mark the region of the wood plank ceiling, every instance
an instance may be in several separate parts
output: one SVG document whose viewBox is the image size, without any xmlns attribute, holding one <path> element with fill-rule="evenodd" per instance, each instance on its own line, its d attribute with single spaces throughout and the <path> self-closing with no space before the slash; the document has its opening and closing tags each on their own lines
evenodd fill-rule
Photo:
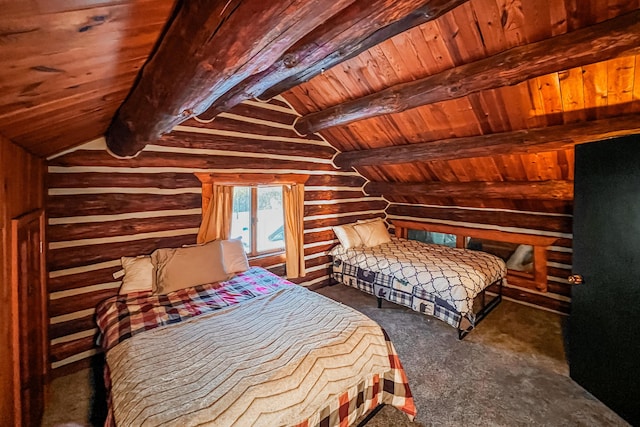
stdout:
<svg viewBox="0 0 640 427">
<path fill-rule="evenodd" d="M 137 75 L 157 40 L 173 8 L 174 0 L 1 0 L 0 5 L 0 124 L 0 133 L 36 155 L 47 156 L 103 135 L 116 111 L 127 95 Z"/>
<path fill-rule="evenodd" d="M 514 85 L 485 90 L 455 99 L 447 100 L 393 114 L 387 114 L 321 130 L 321 134 L 338 149 L 344 152 L 444 140 L 433 145 L 441 160 L 388 164 L 357 166 L 357 170 L 372 181 L 418 183 L 495 182 L 561 180 L 573 180 L 574 150 L 569 140 L 548 151 L 536 152 L 535 148 L 526 153 L 510 153 L 508 144 L 497 151 L 500 155 L 467 157 L 459 148 L 448 150 L 444 144 L 457 142 L 460 138 L 557 126 L 562 131 L 564 125 L 576 123 L 575 132 L 579 134 L 582 122 L 640 113 L 640 63 L 632 48 L 630 52 L 611 59 L 535 77 Z M 284 96 L 301 114 L 306 115 L 404 83 L 414 81 L 490 57 L 510 49 L 578 30 L 635 11 L 640 5 L 637 0 L 521 0 L 471 0 L 438 19 L 407 31 L 357 56 L 286 92 Z M 508 208 L 562 212 L 571 212 L 571 200 L 556 201 L 524 200 L 517 196 L 498 199 L 482 197 L 472 185 L 466 195 L 457 192 L 455 197 L 416 196 L 416 186 L 398 187 L 393 192 L 387 187 L 386 198 L 397 202 Z M 629 116 L 630 128 L 637 128 L 638 118 Z M 555 142 L 563 141 L 562 133 L 555 132 Z M 527 132 L 512 137 L 515 143 Z M 386 161 L 381 152 L 380 163 Z"/>
<path fill-rule="evenodd" d="M 138 144 L 131 154 L 166 130 L 138 130 L 157 126 L 159 116 L 169 126 L 205 109 L 212 116 L 251 96 L 270 96 L 280 93 L 304 116 L 295 127 L 310 129 L 317 115 L 339 119 L 335 123 L 316 127 L 329 142 L 344 153 L 335 160 L 347 166 L 364 150 L 399 147 L 395 156 L 380 154 L 355 166 L 363 176 L 377 183 L 427 183 L 430 196 L 415 194 L 422 187 L 384 185 L 370 186 L 396 202 L 523 209 L 570 213 L 574 144 L 639 131 L 640 91 L 638 58 L 640 51 L 640 0 L 377 0 L 366 3 L 343 0 L 317 15 L 320 5 L 291 0 L 274 0 L 262 15 L 259 0 L 243 0 L 179 3 L 183 11 L 217 10 L 199 37 L 202 47 L 193 51 L 197 58 L 176 62 L 194 68 L 198 80 L 176 96 L 194 94 L 168 103 L 161 95 L 181 85 L 157 82 L 162 73 L 175 68 L 176 61 L 155 61 L 162 66 L 146 68 L 131 91 L 139 71 L 155 45 L 159 47 L 150 59 L 168 57 L 161 47 L 183 43 L 185 31 L 166 31 L 161 44 L 157 40 L 170 16 L 180 16 L 180 6 L 173 15 L 173 0 L 3 0 L 0 21 L 0 121 L 0 133 L 37 155 L 47 156 L 104 134 L 119 106 L 123 105 L 115 121 Z M 252 14 L 262 17 L 261 27 L 272 39 L 238 27 Z M 341 104 L 351 101 L 368 117 L 347 123 Z M 518 193 L 531 181 L 548 181 L 527 197 Z M 492 198 L 481 198 L 477 188 L 491 189 Z M 243 44 L 232 34 L 229 23 L 242 35 Z M 152 114 L 141 114 L 163 104 L 168 106 Z M 432 90 L 423 89 L 427 82 L 441 82 Z M 437 183 L 472 183 L 455 188 Z M 230 72 L 234 74 L 226 80 L 214 75 Z M 441 93 L 424 100 L 425 92 Z M 216 87 L 198 87 L 212 81 Z M 245 62 L 233 63 L 234 54 Z"/>
</svg>

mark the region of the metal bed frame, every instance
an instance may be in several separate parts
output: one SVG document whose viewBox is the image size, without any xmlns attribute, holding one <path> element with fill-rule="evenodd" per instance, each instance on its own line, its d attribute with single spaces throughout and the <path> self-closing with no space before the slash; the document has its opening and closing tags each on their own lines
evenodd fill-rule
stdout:
<svg viewBox="0 0 640 427">
<path fill-rule="evenodd" d="M 486 287 L 479 295 L 482 301 L 482 308 L 477 312 L 474 324 L 464 329 L 459 326 L 464 318 L 461 318 L 457 328 L 458 332 L 458 339 L 461 340 L 465 337 L 502 301 L 503 279 L 500 279 L 488 286 L 497 285 L 498 287 L 498 294 L 486 303 Z M 377 296 L 377 307 L 382 309 L 382 304 L 383 298 Z"/>
</svg>

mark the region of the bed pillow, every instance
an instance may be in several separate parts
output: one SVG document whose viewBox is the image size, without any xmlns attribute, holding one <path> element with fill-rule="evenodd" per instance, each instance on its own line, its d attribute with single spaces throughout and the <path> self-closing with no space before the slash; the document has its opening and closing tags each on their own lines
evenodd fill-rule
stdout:
<svg viewBox="0 0 640 427">
<path fill-rule="evenodd" d="M 243 272 L 249 269 L 249 263 L 241 239 L 222 240 L 222 249 L 224 268 L 227 274 L 233 274 Z"/>
<path fill-rule="evenodd" d="M 340 243 L 345 249 L 355 248 L 363 245 L 362 240 L 359 235 L 356 231 L 354 227 L 355 224 L 347 224 L 345 225 L 332 227 L 332 228 Z"/>
<path fill-rule="evenodd" d="M 217 240 L 205 244 L 191 247 L 159 249 L 153 252 L 151 256 L 156 269 L 156 281 L 157 285 L 155 293 L 161 295 L 189 287 L 228 280 L 229 276 L 224 269 L 221 240 Z"/>
<path fill-rule="evenodd" d="M 119 272 L 114 274 L 114 278 L 122 277 L 122 284 L 118 294 L 125 294 L 135 292 L 151 292 L 155 287 L 155 269 L 150 256 L 139 256 L 137 257 L 121 257 L 121 263 L 123 268 L 122 273 Z"/>
<path fill-rule="evenodd" d="M 362 241 L 364 246 L 369 247 L 373 247 L 390 241 L 391 239 L 388 231 L 383 220 L 379 217 L 377 220 L 365 223 L 355 224 L 354 228 Z"/>
</svg>

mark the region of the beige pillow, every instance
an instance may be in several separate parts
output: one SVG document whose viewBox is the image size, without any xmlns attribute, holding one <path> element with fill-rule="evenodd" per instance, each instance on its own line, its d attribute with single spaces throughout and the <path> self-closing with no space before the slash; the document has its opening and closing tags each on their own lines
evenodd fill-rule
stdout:
<svg viewBox="0 0 640 427">
<path fill-rule="evenodd" d="M 121 263 L 123 268 L 124 274 L 119 292 L 119 294 L 125 294 L 135 292 L 151 292 L 155 287 L 155 267 L 153 264 L 150 256 L 140 256 L 136 257 L 121 257 Z"/>
<path fill-rule="evenodd" d="M 354 227 L 365 247 L 371 247 L 376 246 L 390 241 L 391 239 L 384 222 L 382 219 L 378 218 L 377 220 L 365 223 L 355 224 Z"/>
<path fill-rule="evenodd" d="M 249 269 L 249 264 L 241 239 L 232 239 L 230 240 L 223 240 L 222 244 L 223 262 L 226 273 L 233 274 L 243 272 Z"/>
<path fill-rule="evenodd" d="M 354 224 L 347 224 L 345 225 L 332 227 L 332 228 L 340 243 L 345 249 L 348 249 L 364 245 L 359 235 L 354 228 Z"/>
<path fill-rule="evenodd" d="M 156 276 L 157 286 L 156 293 L 161 295 L 189 287 L 228 280 L 229 276 L 225 271 L 223 261 L 221 241 L 217 240 L 205 244 L 191 247 L 159 249 L 153 252 L 151 256 L 156 269 Z"/>
</svg>

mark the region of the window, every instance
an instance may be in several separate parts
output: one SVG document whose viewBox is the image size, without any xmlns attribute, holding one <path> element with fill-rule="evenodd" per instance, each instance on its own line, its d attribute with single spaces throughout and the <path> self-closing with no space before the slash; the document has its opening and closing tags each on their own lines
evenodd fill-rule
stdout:
<svg viewBox="0 0 640 427">
<path fill-rule="evenodd" d="M 415 240 L 426 243 L 443 245 L 451 247 L 456 247 L 456 236 L 452 234 L 441 233 L 428 231 L 424 230 L 408 230 L 408 240 Z"/>
<path fill-rule="evenodd" d="M 231 224 L 231 238 L 241 238 L 246 252 L 250 256 L 252 256 L 285 250 L 284 234 L 284 222 L 282 192 L 282 186 L 235 186 L 233 190 L 233 212 Z"/>
<path fill-rule="evenodd" d="M 467 249 L 483 251 L 498 256 L 506 262 L 508 269 L 526 273 L 533 273 L 533 247 L 528 245 L 477 238 L 470 238 L 467 243 Z"/>
</svg>

